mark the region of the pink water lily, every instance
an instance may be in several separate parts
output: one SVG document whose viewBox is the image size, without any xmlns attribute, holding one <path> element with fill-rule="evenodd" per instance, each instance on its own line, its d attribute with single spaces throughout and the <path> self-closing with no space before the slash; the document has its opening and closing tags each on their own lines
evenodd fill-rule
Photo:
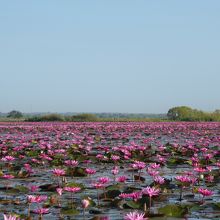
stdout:
<svg viewBox="0 0 220 220">
<path fill-rule="evenodd" d="M 159 176 L 154 176 L 153 179 L 156 183 L 160 184 L 164 184 L 165 183 L 165 179 L 163 177 Z"/>
<path fill-rule="evenodd" d="M 40 207 L 32 211 L 35 213 L 39 215 L 39 219 L 43 219 L 43 215 L 44 215 L 49 213 L 49 209 L 48 208 L 44 208 Z"/>
<path fill-rule="evenodd" d="M 31 203 L 41 203 L 47 200 L 48 197 L 45 195 L 28 195 L 27 198 L 28 202 Z"/>
<path fill-rule="evenodd" d="M 120 183 L 124 183 L 128 178 L 127 176 L 120 176 L 116 178 L 116 181 Z"/>
<path fill-rule="evenodd" d="M 213 195 L 213 191 L 203 188 L 199 188 L 198 191 L 203 197 L 202 198 L 202 204 L 204 201 L 204 197 L 207 197 Z"/>
<path fill-rule="evenodd" d="M 154 196 L 158 196 L 160 192 L 160 189 L 153 187 L 149 187 L 149 186 L 147 187 L 143 189 L 142 188 L 142 192 L 144 195 L 147 194 L 149 196 L 150 200 L 149 208 L 151 209 L 152 203 L 152 197 Z M 146 205 L 145 203 L 144 210 L 145 212 L 146 210 Z"/>
<path fill-rule="evenodd" d="M 74 160 L 67 160 L 66 159 L 65 164 L 71 167 L 75 167 L 80 163 L 78 161 Z"/>
<path fill-rule="evenodd" d="M 6 156 L 1 159 L 1 160 L 5 162 L 11 162 L 15 160 L 16 159 L 12 156 Z"/>
<path fill-rule="evenodd" d="M 90 168 L 86 168 L 85 171 L 87 174 L 91 175 L 96 173 L 96 170 Z"/>
<path fill-rule="evenodd" d="M 100 177 L 99 179 L 98 177 L 98 182 L 102 184 L 105 184 L 111 181 L 110 180 L 108 177 Z"/>
<path fill-rule="evenodd" d="M 183 188 L 185 188 L 185 187 L 190 185 L 195 179 L 194 178 L 190 178 L 190 177 L 186 175 L 181 175 L 183 176 L 176 176 L 175 178 L 180 184 L 180 197 L 179 199 L 181 202 L 183 193 Z"/>
<path fill-rule="evenodd" d="M 57 193 L 61 196 L 63 192 L 63 189 L 61 188 L 56 188 Z"/>
<path fill-rule="evenodd" d="M 81 202 L 83 209 L 83 216 L 85 220 L 85 209 L 89 206 L 90 202 L 88 199 L 83 199 Z"/>
<path fill-rule="evenodd" d="M 201 188 L 199 188 L 198 191 L 200 193 L 204 196 L 210 196 L 214 193 L 213 192 L 207 189 Z"/>
<path fill-rule="evenodd" d="M 149 197 L 151 197 L 159 195 L 160 191 L 160 189 L 153 187 L 147 187 L 143 189 L 142 188 L 142 193 L 145 194 L 149 195 Z"/>
<path fill-rule="evenodd" d="M 56 168 L 53 170 L 52 169 L 52 173 L 56 176 L 64 176 L 65 174 L 65 170 Z"/>
<path fill-rule="evenodd" d="M 79 191 L 82 189 L 79 187 L 64 187 L 64 190 L 69 192 L 74 193 Z"/>
<path fill-rule="evenodd" d="M 146 215 L 143 213 L 141 213 L 137 211 L 133 211 L 135 212 L 131 212 L 127 214 L 124 216 L 124 220 L 146 220 L 149 218 L 143 217 Z"/>
<path fill-rule="evenodd" d="M 20 220 L 20 218 L 16 216 L 11 215 L 7 215 L 3 214 L 4 220 Z"/>
</svg>

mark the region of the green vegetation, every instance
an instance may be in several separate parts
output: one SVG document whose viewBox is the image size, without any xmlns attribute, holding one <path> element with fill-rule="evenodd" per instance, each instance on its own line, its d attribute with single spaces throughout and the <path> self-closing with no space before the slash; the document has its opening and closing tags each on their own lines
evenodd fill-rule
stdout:
<svg viewBox="0 0 220 220">
<path fill-rule="evenodd" d="M 16 119 L 24 117 L 23 116 L 23 115 L 20 111 L 14 110 L 10 112 L 9 112 L 7 116 L 9 118 L 15 118 Z"/>
<path fill-rule="evenodd" d="M 78 114 L 80 115 L 75 115 L 70 117 L 70 121 L 79 121 L 79 122 L 83 121 L 87 122 L 85 121 L 92 121 L 90 122 L 94 121 L 98 121 L 98 117 L 95 116 L 97 115 L 91 114 Z"/>
<path fill-rule="evenodd" d="M 41 122 L 42 121 L 64 121 L 64 117 L 62 115 L 58 114 L 46 114 L 48 115 L 36 116 L 27 118 L 25 121 Z"/>
<path fill-rule="evenodd" d="M 62 114 L 52 113 L 44 114 L 40 113 L 36 114 L 25 114 L 18 111 L 14 110 L 8 113 L 0 113 L 0 121 L 18 121 L 41 122 L 46 121 L 50 122 L 54 121 L 67 122 L 150 122 L 173 121 L 220 121 L 220 109 L 216 110 L 213 112 L 205 112 L 186 106 L 180 106 L 176 107 L 170 108 L 167 114 L 143 114 L 145 113 L 140 114 L 118 113 L 96 113 L 92 114 L 88 113 L 76 114 L 70 113 Z"/>
<path fill-rule="evenodd" d="M 220 110 L 216 110 L 215 112 L 208 113 L 210 112 L 205 112 L 195 109 L 193 109 L 187 106 L 178 106 L 180 107 L 175 107 L 168 110 L 167 116 L 169 120 L 180 121 L 220 121 Z"/>
</svg>

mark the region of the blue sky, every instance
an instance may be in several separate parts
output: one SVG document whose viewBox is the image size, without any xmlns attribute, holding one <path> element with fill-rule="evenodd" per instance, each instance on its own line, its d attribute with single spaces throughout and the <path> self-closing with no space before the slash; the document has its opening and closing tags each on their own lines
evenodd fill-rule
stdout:
<svg viewBox="0 0 220 220">
<path fill-rule="evenodd" d="M 142 0 L 136 1 L 132 0 L 74 0 L 57 1 L 53 0 L 23 0 L 19 1 L 0 1 L 0 77 L 1 81 L 0 92 L 0 112 L 6 112 L 15 109 L 25 112 L 37 112 L 41 111 L 60 112 L 107 112 L 160 113 L 167 112 L 170 107 L 182 105 L 186 105 L 207 111 L 211 111 L 220 108 L 220 61 L 220 0 L 186 0 L 182 1 L 172 0 Z"/>
</svg>

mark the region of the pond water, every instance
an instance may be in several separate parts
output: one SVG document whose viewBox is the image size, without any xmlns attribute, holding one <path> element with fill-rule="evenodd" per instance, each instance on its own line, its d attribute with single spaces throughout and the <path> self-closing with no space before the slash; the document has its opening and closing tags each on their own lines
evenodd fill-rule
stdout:
<svg viewBox="0 0 220 220">
<path fill-rule="evenodd" d="M 126 214 L 135 210 L 143 213 L 145 202 L 147 207 L 145 214 L 146 218 L 153 219 L 220 219 L 220 181 L 219 177 L 220 171 L 220 123 L 16 123 L 0 123 L 0 214 L 17 214 L 22 219 L 39 219 L 39 214 L 33 213 L 39 208 L 44 208 L 46 213 L 42 215 L 40 219 L 107 219 L 118 220 L 123 219 Z M 152 196 L 152 204 L 150 205 L 149 194 L 143 194 L 143 190 L 148 187 L 158 189 L 160 194 Z M 40 202 L 28 202 L 28 195 L 38 196 L 43 195 L 47 196 L 47 200 Z M 84 199 L 90 200 L 90 204 L 85 210 L 84 216 L 81 201 Z M 80 192 L 70 193 L 64 187 L 80 187 Z M 60 169 L 64 171 L 65 175 L 54 175 L 54 169 Z M 85 169 L 92 169 L 97 172 L 89 176 Z M 154 177 L 160 177 L 164 179 L 165 183 L 158 183 Z M 205 195 L 200 192 L 201 188 L 209 191 L 211 195 Z M 122 175 L 127 179 L 122 183 L 117 179 Z M 75 165 L 68 165 L 66 161 L 77 161 Z M 62 188 L 62 196 L 57 193 L 56 188 Z M 101 178 L 106 176 L 107 182 L 103 184 Z M 102 184 L 98 190 L 94 185 L 98 183 Z M 37 186 L 36 191 L 31 190 L 31 186 Z M 185 180 L 176 180 L 179 175 Z M 120 197 L 124 192 L 127 198 Z M 112 173 L 115 168 L 117 170 L 116 175 Z M 136 198 L 131 193 L 137 193 Z M 182 195 L 180 200 L 181 188 Z"/>
</svg>

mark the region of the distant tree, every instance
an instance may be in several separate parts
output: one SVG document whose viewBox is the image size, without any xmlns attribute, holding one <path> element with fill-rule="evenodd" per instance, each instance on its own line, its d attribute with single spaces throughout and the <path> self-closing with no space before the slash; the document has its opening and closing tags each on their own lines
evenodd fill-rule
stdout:
<svg viewBox="0 0 220 220">
<path fill-rule="evenodd" d="M 62 115 L 54 113 L 50 114 L 44 115 L 39 119 L 42 121 L 64 121 L 64 117 Z"/>
<path fill-rule="evenodd" d="M 86 121 L 96 121 L 99 119 L 95 116 L 97 115 L 91 114 L 86 114 L 88 113 L 84 114 L 80 114 L 72 116 L 71 117 L 71 121 L 83 121 L 81 122 Z"/>
<path fill-rule="evenodd" d="M 191 116 L 193 113 L 193 109 L 189 107 L 185 106 L 181 106 L 177 107 L 174 107 L 168 110 L 168 111 L 167 115 L 168 119 L 173 120 L 185 120 L 183 119 L 187 120 L 187 118 Z"/>
<path fill-rule="evenodd" d="M 9 118 L 22 118 L 23 116 L 23 115 L 20 111 L 14 110 L 10 112 L 9 112 L 7 116 Z"/>
</svg>

